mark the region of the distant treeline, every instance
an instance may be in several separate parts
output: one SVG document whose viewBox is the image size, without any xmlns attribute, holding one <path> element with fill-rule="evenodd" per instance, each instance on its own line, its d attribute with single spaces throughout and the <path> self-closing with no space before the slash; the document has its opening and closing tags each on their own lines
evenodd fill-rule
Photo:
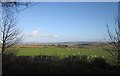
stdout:
<svg viewBox="0 0 120 76">
<path fill-rule="evenodd" d="M 77 44 L 73 45 L 63 44 L 50 44 L 48 45 L 22 45 L 12 46 L 15 47 L 23 48 L 32 47 L 58 47 L 62 48 L 67 47 L 77 48 L 81 48 L 85 47 L 92 46 L 91 44 Z"/>
</svg>

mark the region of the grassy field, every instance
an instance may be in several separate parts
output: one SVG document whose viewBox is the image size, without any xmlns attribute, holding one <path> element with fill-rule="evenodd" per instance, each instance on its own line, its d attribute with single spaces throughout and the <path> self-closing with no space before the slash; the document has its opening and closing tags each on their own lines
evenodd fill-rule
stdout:
<svg viewBox="0 0 120 76">
<path fill-rule="evenodd" d="M 72 55 L 77 56 L 75 55 L 80 56 L 81 56 L 85 55 L 89 57 L 86 58 L 90 58 L 101 57 L 108 60 L 112 60 L 111 56 L 110 55 L 107 51 L 103 50 L 102 47 L 95 47 L 81 48 L 70 48 L 66 47 L 62 48 L 58 47 L 26 47 L 22 48 L 19 48 L 17 52 L 16 53 L 17 56 L 34 56 L 32 57 L 40 55 L 55 56 L 59 56 L 60 58 L 64 58 Z"/>
<path fill-rule="evenodd" d="M 15 47 L 13 53 L 17 52 L 16 53 L 17 56 L 16 56 L 12 54 L 8 55 L 4 54 L 2 55 L 3 59 L 3 74 L 7 74 L 13 76 L 12 74 L 34 75 L 34 76 L 42 74 L 47 74 L 52 75 L 50 74 L 61 75 L 68 74 L 72 75 L 78 74 L 82 75 L 83 74 L 100 74 L 114 74 L 114 73 L 116 74 L 118 69 L 113 65 L 117 65 L 115 63 L 110 60 L 114 59 L 110 57 L 110 54 L 101 47 L 88 47 L 80 48 L 62 47 L 48 47 L 50 46 L 41 47 L 37 46 L 33 47 L 29 47 L 25 46 L 26 47 L 18 47 L 15 51 Z M 98 58 L 98 57 L 102 57 L 103 58 Z M 13 50 L 12 47 L 11 50 Z M 12 71 L 15 70 L 17 71 Z M 9 50 L 10 52 L 10 49 Z M 43 55 L 45 56 L 42 56 Z M 84 56 L 85 55 L 87 56 Z"/>
</svg>

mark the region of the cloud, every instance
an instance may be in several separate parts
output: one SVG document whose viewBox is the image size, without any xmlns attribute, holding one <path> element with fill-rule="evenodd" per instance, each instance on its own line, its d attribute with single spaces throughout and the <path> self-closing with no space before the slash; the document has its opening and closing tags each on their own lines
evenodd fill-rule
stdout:
<svg viewBox="0 0 120 76">
<path fill-rule="evenodd" d="M 60 37 L 58 34 L 53 34 L 46 32 L 42 31 L 44 30 L 38 29 L 37 30 L 33 30 L 33 31 L 27 34 L 27 37 L 34 38 L 35 39 L 39 39 L 37 38 L 42 39 L 56 39 Z"/>
</svg>

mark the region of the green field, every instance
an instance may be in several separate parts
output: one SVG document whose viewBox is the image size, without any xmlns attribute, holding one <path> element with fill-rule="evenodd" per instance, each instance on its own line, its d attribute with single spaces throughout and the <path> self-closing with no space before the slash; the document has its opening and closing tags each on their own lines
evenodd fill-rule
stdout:
<svg viewBox="0 0 120 76">
<path fill-rule="evenodd" d="M 110 60 L 112 59 L 109 53 L 101 48 L 102 47 L 98 47 L 94 48 L 96 47 L 84 48 L 67 48 L 53 47 L 28 47 L 24 48 L 19 48 L 19 49 L 16 53 L 17 56 L 34 56 L 32 57 L 40 55 L 55 56 L 59 56 L 61 58 L 67 57 L 72 55 L 77 56 L 75 55 L 80 56 L 81 56 L 85 55 L 89 57 L 87 58 L 90 58 L 101 57 L 105 59 Z"/>
</svg>

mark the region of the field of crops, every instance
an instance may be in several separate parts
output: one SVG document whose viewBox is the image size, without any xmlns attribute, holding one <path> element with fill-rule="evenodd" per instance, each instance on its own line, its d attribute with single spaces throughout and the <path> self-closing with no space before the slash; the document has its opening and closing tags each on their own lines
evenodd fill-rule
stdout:
<svg viewBox="0 0 120 76">
<path fill-rule="evenodd" d="M 112 59 L 109 53 L 101 48 L 102 47 L 98 47 L 94 48 L 96 47 L 82 48 L 72 48 L 64 47 L 66 48 L 54 47 L 27 47 L 23 48 L 19 48 L 19 49 L 16 53 L 17 56 L 34 56 L 32 57 L 40 55 L 55 56 L 59 56 L 61 58 L 67 57 L 72 55 L 77 56 L 81 56 L 85 55 L 89 57 L 86 58 L 91 58 L 100 57 L 104 58 L 108 60 L 111 60 Z"/>
</svg>

